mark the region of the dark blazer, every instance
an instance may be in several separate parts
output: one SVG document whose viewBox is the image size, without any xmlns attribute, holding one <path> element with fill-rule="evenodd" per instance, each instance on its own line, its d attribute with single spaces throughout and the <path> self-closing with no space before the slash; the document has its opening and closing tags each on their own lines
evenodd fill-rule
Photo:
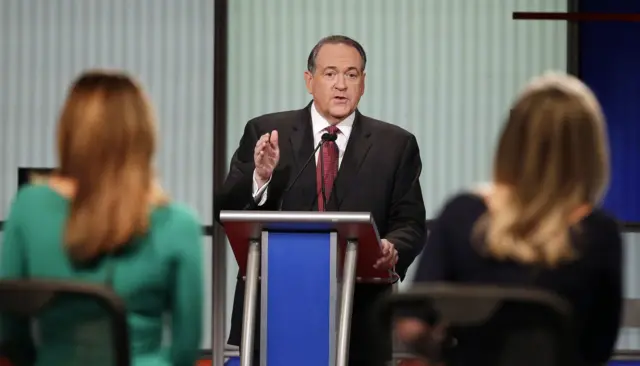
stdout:
<svg viewBox="0 0 640 366">
<path fill-rule="evenodd" d="M 484 241 L 472 241 L 472 234 L 477 221 L 488 211 L 484 199 L 475 194 L 463 193 L 452 197 L 444 207 L 431 228 L 428 241 L 418 266 L 414 282 L 451 282 L 471 284 L 488 284 L 509 287 L 533 287 L 553 292 L 564 298 L 572 307 L 572 319 L 579 355 L 586 364 L 605 365 L 614 352 L 621 320 L 623 297 L 622 289 L 623 261 L 623 242 L 616 220 L 604 211 L 597 208 L 580 222 L 580 231 L 572 231 L 571 241 L 577 255 L 575 260 L 562 263 L 554 268 L 539 266 L 525 265 L 509 260 L 499 261 L 484 253 Z M 475 338 L 475 333 L 471 332 L 465 335 L 468 339 L 458 338 L 458 354 L 462 364 L 484 365 L 493 354 L 486 350 L 495 349 L 494 339 Z"/>
<path fill-rule="evenodd" d="M 419 179 L 422 166 L 416 137 L 400 127 L 364 116 L 356 110 L 356 116 L 347 146 L 331 196 L 327 203 L 327 211 L 358 211 L 371 212 L 379 230 L 380 235 L 394 244 L 400 255 L 396 270 L 403 279 L 409 266 L 420 252 L 426 240 L 425 209 Z M 247 123 L 238 148 L 232 158 L 230 170 L 221 191 L 216 194 L 216 220 L 221 210 L 241 210 L 249 207 L 260 210 L 278 210 L 281 204 L 284 211 L 304 211 L 317 210 L 316 171 L 314 163 L 309 164 L 293 187 L 283 196 L 285 190 L 313 152 L 314 143 L 309 103 L 305 109 L 264 115 L 251 120 Z M 370 285 L 358 284 L 355 289 L 350 354 L 352 359 L 371 358 L 373 349 L 383 351 L 375 357 L 391 357 L 391 337 L 382 341 L 373 339 L 369 318 L 373 303 L 392 288 L 388 285 Z M 280 160 L 272 176 L 265 204 L 259 207 L 253 205 L 252 191 L 254 164 L 254 148 L 260 136 L 276 129 L 279 134 Z M 242 312 L 244 284 L 240 279 L 236 287 L 229 343 L 239 345 L 242 325 Z"/>
</svg>

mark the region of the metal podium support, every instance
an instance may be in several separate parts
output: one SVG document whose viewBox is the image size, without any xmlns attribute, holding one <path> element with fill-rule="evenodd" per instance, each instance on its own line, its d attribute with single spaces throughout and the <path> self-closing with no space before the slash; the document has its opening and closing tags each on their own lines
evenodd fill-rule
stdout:
<svg viewBox="0 0 640 366">
<path fill-rule="evenodd" d="M 347 366 L 349 357 L 349 349 L 350 331 L 353 303 L 353 297 L 355 286 L 357 258 L 358 250 L 357 241 L 353 240 L 348 240 L 347 245 L 344 262 L 343 275 L 343 281 L 340 302 L 337 349 L 336 362 L 336 366 Z"/>
<path fill-rule="evenodd" d="M 260 242 L 256 240 L 250 240 L 248 253 L 246 277 L 245 294 L 243 309 L 243 325 L 241 343 L 241 350 L 251 350 L 240 353 L 241 362 L 241 366 L 252 366 L 253 359 L 255 319 L 257 299 L 258 295 L 258 288 L 260 257 Z"/>
</svg>

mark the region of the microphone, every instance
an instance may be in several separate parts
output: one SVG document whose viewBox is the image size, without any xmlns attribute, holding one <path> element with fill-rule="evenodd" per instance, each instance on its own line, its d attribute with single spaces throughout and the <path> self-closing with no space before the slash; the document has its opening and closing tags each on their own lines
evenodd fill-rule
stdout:
<svg viewBox="0 0 640 366">
<path fill-rule="evenodd" d="M 278 210 L 281 212 L 285 196 L 295 184 L 315 156 L 316 153 L 325 142 L 335 141 L 337 139 L 337 135 L 335 134 L 324 133 L 321 137 L 321 141 L 317 144 L 313 151 L 308 158 L 302 168 L 295 177 L 289 186 L 283 191 Z M 322 185 L 323 191 L 324 193 L 324 173 L 322 168 L 322 175 L 321 179 L 323 180 Z M 322 154 L 320 154 L 321 158 L 321 164 L 323 164 L 322 158 Z"/>
<path fill-rule="evenodd" d="M 334 134 L 328 133 L 324 133 L 321 137 L 321 139 L 325 142 L 333 142 L 337 140 L 337 134 L 333 133 Z"/>
</svg>

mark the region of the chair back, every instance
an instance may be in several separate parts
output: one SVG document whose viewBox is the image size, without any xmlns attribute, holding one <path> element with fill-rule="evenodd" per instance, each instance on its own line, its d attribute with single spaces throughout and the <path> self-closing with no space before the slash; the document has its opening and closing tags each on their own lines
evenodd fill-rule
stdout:
<svg viewBox="0 0 640 366">
<path fill-rule="evenodd" d="M 33 365 L 56 364 L 70 366 L 82 365 L 101 366 L 128 366 L 130 362 L 129 337 L 126 312 L 124 302 L 110 289 L 101 285 L 74 282 L 28 279 L 30 280 L 0 280 L 0 355 L 14 365 Z"/>
<path fill-rule="evenodd" d="M 575 365 L 577 359 L 571 329 L 570 307 L 567 302 L 555 295 L 542 290 L 478 285 L 457 285 L 442 283 L 417 286 L 407 292 L 393 294 L 381 303 L 382 319 L 387 322 L 392 318 L 419 318 L 433 331 L 426 333 L 409 346 L 411 351 L 433 364 L 444 363 L 448 365 L 534 366 Z"/>
</svg>

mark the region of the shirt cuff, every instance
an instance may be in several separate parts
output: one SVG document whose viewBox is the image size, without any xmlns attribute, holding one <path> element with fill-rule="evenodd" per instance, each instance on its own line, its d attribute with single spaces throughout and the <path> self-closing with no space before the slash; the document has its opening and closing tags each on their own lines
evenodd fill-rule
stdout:
<svg viewBox="0 0 640 366">
<path fill-rule="evenodd" d="M 267 189 L 269 184 L 271 180 L 271 178 L 261 187 L 258 190 L 258 184 L 257 179 L 256 172 L 254 169 L 253 178 L 253 198 L 259 207 L 260 206 L 264 205 L 267 199 Z"/>
</svg>

